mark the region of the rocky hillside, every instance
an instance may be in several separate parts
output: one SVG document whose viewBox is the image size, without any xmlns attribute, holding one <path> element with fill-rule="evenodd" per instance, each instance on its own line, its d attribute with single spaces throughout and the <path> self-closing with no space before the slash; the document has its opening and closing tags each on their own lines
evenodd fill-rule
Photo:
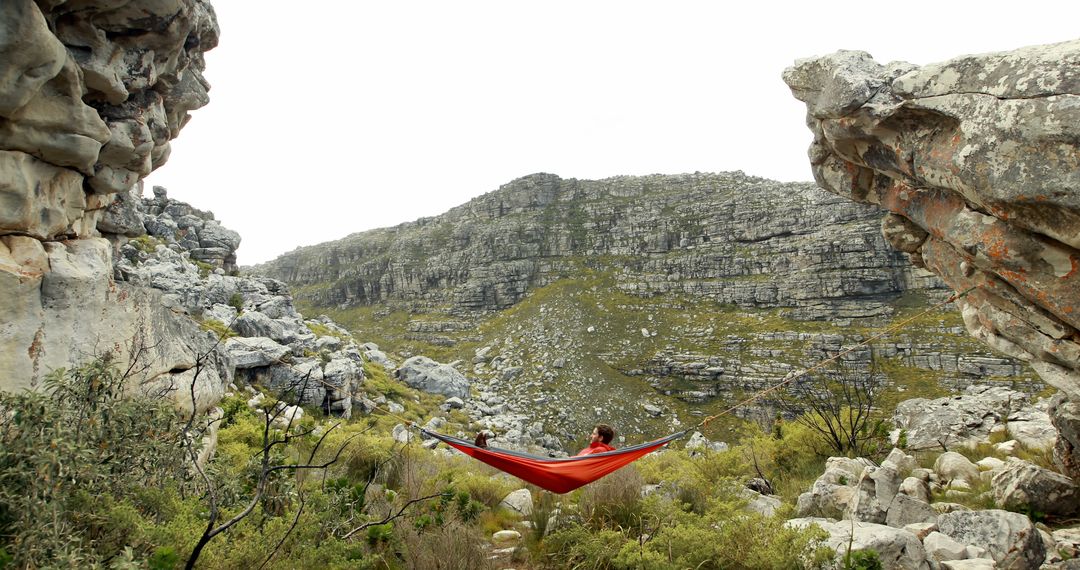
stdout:
<svg viewBox="0 0 1080 570">
<path fill-rule="evenodd" d="M 577 261 L 619 269 L 615 285 L 621 291 L 639 296 L 678 293 L 748 308 L 790 307 L 792 317 L 806 319 L 861 317 L 884 314 L 891 298 L 915 284 L 926 287 L 898 254 L 890 251 L 876 230 L 876 215 L 869 209 L 842 201 L 807 184 L 784 184 L 736 173 L 620 177 L 596 181 L 564 179 L 546 173 L 523 177 L 437 217 L 353 235 L 339 241 L 298 249 L 254 270 L 298 286 L 304 297 L 322 306 L 374 304 L 401 301 L 413 308 L 438 308 L 464 316 L 505 309 L 520 301 L 528 291 L 578 273 Z"/>
<path fill-rule="evenodd" d="M 832 193 L 884 209 L 883 231 L 898 250 L 908 253 L 913 264 L 930 269 L 957 291 L 973 289 L 960 303 L 964 324 L 971 335 L 1000 351 L 1030 363 L 1034 371 L 1061 392 L 1050 411 L 1061 434 L 1056 451 L 1060 466 L 1073 476 L 1080 475 L 1080 315 L 1075 306 L 1080 296 L 1080 136 L 1077 107 L 1080 96 L 1080 40 L 1051 45 L 1029 47 L 1010 52 L 966 56 L 921 68 L 905 63 L 877 64 L 866 52 L 842 52 L 799 62 L 783 74 L 794 95 L 807 105 L 807 123 L 815 137 L 809 153 L 817 183 Z"/>
<path fill-rule="evenodd" d="M 818 361 L 944 299 L 948 293 L 931 274 L 911 266 L 885 243 L 875 209 L 845 201 L 807 184 L 784 184 L 736 173 L 617 177 L 598 181 L 564 179 L 548 174 L 529 175 L 438 216 L 296 250 L 252 271 L 289 282 L 306 313 L 322 312 L 399 355 L 423 354 L 454 362 L 475 379 L 484 409 L 532 415 L 560 439 L 572 438 L 596 418 L 616 418 L 629 434 L 663 432 L 775 382 L 795 368 Z M 893 386 L 885 400 L 897 401 L 905 389 L 932 396 L 991 377 L 1006 379 L 1033 393 L 1043 387 L 1023 365 L 990 352 L 965 335 L 958 314 L 935 310 L 851 358 L 857 372 Z M 769 401 L 739 413 L 773 414 Z"/>
</svg>

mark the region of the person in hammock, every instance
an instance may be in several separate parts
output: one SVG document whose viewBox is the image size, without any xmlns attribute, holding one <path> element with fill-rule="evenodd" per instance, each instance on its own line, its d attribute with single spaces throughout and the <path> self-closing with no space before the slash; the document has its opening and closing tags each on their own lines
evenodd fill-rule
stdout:
<svg viewBox="0 0 1080 570">
<path fill-rule="evenodd" d="M 614 430 L 611 426 L 602 423 L 596 425 L 590 436 L 590 444 L 576 455 L 577 457 L 598 453 L 602 453 L 616 450 L 613 446 L 609 445 L 613 439 L 615 434 Z"/>
<path fill-rule="evenodd" d="M 583 456 L 597 453 L 601 453 L 616 450 L 610 444 L 614 437 L 615 433 L 613 428 L 606 424 L 596 424 L 590 436 L 590 444 L 585 448 L 579 452 L 576 456 Z M 488 448 L 487 442 L 488 436 L 486 432 L 482 431 L 476 434 L 474 443 L 475 447 Z"/>
</svg>

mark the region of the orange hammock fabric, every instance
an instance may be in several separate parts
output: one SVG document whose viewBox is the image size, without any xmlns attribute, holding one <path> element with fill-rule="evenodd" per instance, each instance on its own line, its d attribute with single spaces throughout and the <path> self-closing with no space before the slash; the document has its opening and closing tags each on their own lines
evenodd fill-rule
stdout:
<svg viewBox="0 0 1080 570">
<path fill-rule="evenodd" d="M 606 452 L 577 457 L 561 458 L 551 458 L 496 448 L 480 448 L 465 440 L 421 429 L 421 432 L 437 439 L 480 461 L 554 493 L 566 493 L 594 481 L 627 465 L 687 433 L 684 431 L 650 442 Z"/>
</svg>

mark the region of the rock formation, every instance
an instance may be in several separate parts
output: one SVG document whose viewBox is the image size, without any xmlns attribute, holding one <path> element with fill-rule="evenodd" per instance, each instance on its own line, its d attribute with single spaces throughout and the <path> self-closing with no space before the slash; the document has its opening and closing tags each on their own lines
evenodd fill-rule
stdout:
<svg viewBox="0 0 1080 570">
<path fill-rule="evenodd" d="M 1053 535 L 1043 533 L 1025 513 L 1036 512 L 1060 522 L 1068 522 L 1078 505 L 1076 495 L 1080 489 L 1073 480 L 1013 457 L 1006 461 L 992 456 L 973 463 L 960 453 L 946 452 L 936 458 L 933 469 L 920 468 L 915 458 L 895 448 L 878 467 L 866 458 L 829 457 L 825 471 L 797 501 L 797 518 L 787 522 L 794 527 L 816 524 L 829 534 L 826 543 L 833 547 L 839 560 L 850 550 L 875 550 L 884 568 L 986 567 L 991 568 L 1053 568 L 1072 551 L 1072 529 Z M 992 481 L 993 492 L 978 494 L 978 481 Z M 973 509 L 965 504 L 988 503 L 999 508 Z M 932 497 L 947 497 L 957 502 L 935 502 Z M 967 565 L 949 566 L 948 561 L 970 561 Z"/>
<path fill-rule="evenodd" d="M 579 260 L 610 261 L 618 267 L 617 286 L 621 291 L 642 296 L 679 293 L 755 308 L 790 307 L 797 319 L 865 317 L 887 313 L 888 300 L 913 286 L 935 286 L 922 272 L 914 271 L 876 235 L 874 210 L 845 202 L 804 183 L 781 183 L 735 173 L 619 177 L 596 181 L 565 179 L 546 173 L 523 177 L 439 216 L 353 235 L 338 241 L 297 249 L 253 270 L 299 287 L 297 294 L 324 306 L 405 302 L 412 308 L 448 305 L 452 314 L 466 316 L 504 309 L 520 301 L 528 291 L 578 271 Z"/>
<path fill-rule="evenodd" d="M 913 264 L 930 269 L 956 291 L 970 291 L 959 303 L 969 332 L 995 349 L 1027 362 L 1062 395 L 1051 409 L 1067 409 L 1080 399 L 1080 168 L 1080 40 L 1025 48 L 1010 52 L 967 56 L 920 68 L 906 63 L 878 64 L 865 52 L 842 52 L 797 62 L 783 74 L 795 97 L 807 104 L 808 124 L 815 136 L 809 154 L 817 184 L 833 193 L 886 210 L 881 230 L 892 245 L 908 254 Z M 1053 413 L 1061 434 L 1056 451 L 1062 466 L 1078 476 L 1080 446 L 1074 414 Z"/>
<path fill-rule="evenodd" d="M 290 293 L 284 283 L 268 278 L 241 277 L 227 272 L 239 241 L 239 235 L 223 226 L 210 214 L 168 197 L 165 188 L 155 187 L 152 198 L 138 199 L 139 188 L 125 197 L 125 218 L 149 233 L 119 246 L 113 271 L 116 284 L 153 296 L 180 321 L 198 328 L 195 338 L 205 338 L 212 344 L 222 338 L 211 354 L 219 357 L 218 376 L 225 380 L 236 378 L 239 383 L 259 384 L 276 392 L 282 399 L 319 408 L 330 414 L 351 417 L 354 402 L 365 396 L 361 391 L 364 377 L 361 350 L 348 333 L 327 318 L 307 320 L 294 308 Z M 182 386 L 178 379 L 174 373 L 169 379 Z"/>
<path fill-rule="evenodd" d="M 203 53 L 217 45 L 218 30 L 213 11 L 205 0 L 119 0 L 54 1 L 6 0 L 0 4 L 0 368 L 4 369 L 0 390 L 33 387 L 52 369 L 70 366 L 103 351 L 118 351 L 122 364 L 138 353 L 144 367 L 145 380 L 155 385 L 184 383 L 193 375 L 195 355 L 206 352 L 211 344 L 197 325 L 163 308 L 159 291 L 137 287 L 113 279 L 113 245 L 146 232 L 124 212 L 125 194 L 169 156 L 169 143 L 189 119 L 189 111 L 206 105 L 208 86 L 202 76 Z M 202 408 L 217 400 L 223 388 L 223 367 L 216 364 L 202 371 L 197 398 Z"/>
</svg>

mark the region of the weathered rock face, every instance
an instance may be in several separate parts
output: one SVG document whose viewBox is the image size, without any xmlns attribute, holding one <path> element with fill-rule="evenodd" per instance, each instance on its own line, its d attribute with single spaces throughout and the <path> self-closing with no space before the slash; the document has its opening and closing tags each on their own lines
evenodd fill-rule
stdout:
<svg viewBox="0 0 1080 570">
<path fill-rule="evenodd" d="M 459 315 L 504 309 L 518 302 L 528 291 L 581 269 L 573 264 L 584 259 L 616 261 L 620 269 L 616 286 L 624 292 L 646 296 L 668 293 L 682 293 L 747 307 L 792 307 L 795 318 L 862 317 L 887 313 L 887 299 L 926 279 L 908 267 L 877 238 L 873 210 L 841 201 L 807 184 L 774 182 L 737 173 L 628 177 L 591 181 L 540 174 L 523 177 L 442 215 L 389 228 L 360 233 L 338 241 L 298 249 L 254 270 L 310 290 L 297 292 L 321 305 L 358 305 L 402 300 L 422 305 L 448 305 Z"/>
<path fill-rule="evenodd" d="M 118 245 L 112 271 L 116 285 L 154 296 L 175 320 L 199 331 L 196 337 L 207 339 L 207 346 L 199 346 L 204 352 L 212 347 L 221 365 L 220 378 L 259 384 L 274 391 L 282 400 L 319 407 L 329 414 L 351 417 L 354 402 L 363 397 L 363 356 L 349 334 L 326 317 L 307 321 L 295 308 L 286 284 L 267 278 L 253 278 L 227 274 L 228 260 L 234 260 L 239 235 L 221 226 L 211 214 L 169 198 L 165 189 L 155 186 L 153 198 L 140 199 L 133 194 L 126 199 L 122 218 L 130 221 L 131 227 L 146 228 L 147 234 Z M 226 331 L 236 335 L 213 347 L 219 335 Z M 215 243 L 213 257 L 206 257 L 207 243 Z M 183 343 L 186 336 L 171 340 Z"/>
<path fill-rule="evenodd" d="M 866 52 L 843 52 L 798 62 L 783 74 L 795 97 L 808 105 L 808 124 L 815 138 L 809 153 L 816 180 L 827 191 L 886 209 L 882 232 L 896 248 L 908 253 L 914 264 L 932 270 L 956 291 L 973 290 L 960 302 L 968 332 L 998 350 L 1028 362 L 1047 381 L 1074 401 L 1080 399 L 1080 251 L 1080 40 L 1007 52 L 969 56 L 919 68 L 905 63 L 876 64 Z M 1076 456 L 1061 459 L 1064 465 L 1077 465 Z"/>
<path fill-rule="evenodd" d="M 166 390 L 192 381 L 195 355 L 205 353 L 213 341 L 189 319 L 179 319 L 162 307 L 161 293 L 114 280 L 112 239 L 146 234 L 138 220 L 124 213 L 128 191 L 169 156 L 169 144 L 189 118 L 188 112 L 206 104 L 208 86 L 202 77 L 203 53 L 216 45 L 218 30 L 213 11 L 205 0 L 52 1 L 6 0 L 0 6 L 0 369 L 0 390 L 32 387 L 54 368 L 68 367 L 105 350 L 118 352 L 122 363 L 140 353 L 145 388 Z M 229 368 L 218 360 L 201 372 L 196 399 L 203 408 L 220 398 Z"/>
</svg>

